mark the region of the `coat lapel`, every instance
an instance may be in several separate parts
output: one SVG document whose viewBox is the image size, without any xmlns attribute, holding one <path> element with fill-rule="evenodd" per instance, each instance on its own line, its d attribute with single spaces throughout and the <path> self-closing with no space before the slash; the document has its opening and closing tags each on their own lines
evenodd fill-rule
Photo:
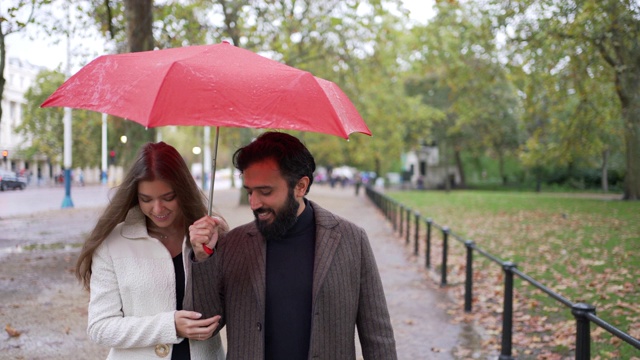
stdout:
<svg viewBox="0 0 640 360">
<path fill-rule="evenodd" d="M 244 258 L 249 262 L 248 266 L 254 291 L 260 309 L 264 310 L 266 306 L 265 304 L 266 290 L 266 242 L 263 237 L 259 234 L 255 228 L 253 228 L 247 233 L 249 239 L 246 250 L 248 255 Z"/>
<path fill-rule="evenodd" d="M 313 285 L 313 300 L 314 304 L 329 269 L 342 235 L 333 229 L 339 224 L 333 214 L 322 208 L 313 202 L 310 202 L 314 210 L 316 225 L 316 238 L 314 266 Z"/>
</svg>

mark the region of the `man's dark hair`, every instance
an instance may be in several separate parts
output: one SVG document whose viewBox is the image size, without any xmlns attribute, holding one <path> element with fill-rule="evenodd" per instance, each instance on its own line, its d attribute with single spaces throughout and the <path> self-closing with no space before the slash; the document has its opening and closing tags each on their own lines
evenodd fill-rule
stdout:
<svg viewBox="0 0 640 360">
<path fill-rule="evenodd" d="M 316 165 L 313 157 L 309 151 L 301 141 L 295 137 L 285 133 L 279 132 L 265 132 L 249 144 L 237 150 L 233 156 L 233 164 L 242 174 L 247 167 L 255 163 L 271 158 L 275 160 L 283 176 L 286 180 L 290 189 L 293 189 L 299 180 L 306 175 L 309 179 L 309 185 L 306 191 L 307 195 L 313 182 L 313 175 Z"/>
</svg>

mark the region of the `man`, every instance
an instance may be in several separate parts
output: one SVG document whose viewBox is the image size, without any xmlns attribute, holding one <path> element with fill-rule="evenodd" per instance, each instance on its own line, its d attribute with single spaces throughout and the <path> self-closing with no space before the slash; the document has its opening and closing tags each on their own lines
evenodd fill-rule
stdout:
<svg viewBox="0 0 640 360">
<path fill-rule="evenodd" d="M 307 148 L 296 138 L 285 133 L 267 132 L 234 154 L 234 166 L 241 172 L 255 221 L 237 228 L 224 235 L 210 257 L 202 246 L 216 242 L 215 219 L 206 216 L 192 225 L 190 232 L 194 260 L 184 305 L 209 317 L 221 314 L 220 327 L 227 325 L 228 359 L 287 359 L 355 359 L 355 330 L 356 326 L 365 359 L 397 359 L 395 342 L 378 269 L 365 231 L 352 223 L 333 214 L 305 198 L 313 181 L 315 162 Z"/>
</svg>

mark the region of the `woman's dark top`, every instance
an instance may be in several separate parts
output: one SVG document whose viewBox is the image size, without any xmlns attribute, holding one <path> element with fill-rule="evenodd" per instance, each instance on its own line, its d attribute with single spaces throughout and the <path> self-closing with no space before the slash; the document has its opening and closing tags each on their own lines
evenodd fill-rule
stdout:
<svg viewBox="0 0 640 360">
<path fill-rule="evenodd" d="M 182 252 L 173 258 L 173 263 L 175 272 L 176 284 L 176 292 L 177 310 L 182 310 L 182 304 L 184 296 L 185 280 L 185 275 L 182 257 Z M 190 360 L 190 355 L 189 340 L 185 338 L 182 342 L 173 345 L 173 350 L 171 358 L 173 360 Z"/>
</svg>

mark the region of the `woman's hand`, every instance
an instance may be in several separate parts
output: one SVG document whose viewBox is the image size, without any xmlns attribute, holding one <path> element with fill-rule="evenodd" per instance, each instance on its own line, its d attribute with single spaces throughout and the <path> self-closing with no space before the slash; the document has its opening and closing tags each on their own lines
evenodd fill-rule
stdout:
<svg viewBox="0 0 640 360">
<path fill-rule="evenodd" d="M 210 256 L 210 252 L 207 252 L 204 248 L 205 244 L 210 249 L 214 249 L 218 240 L 220 232 L 227 228 L 226 223 L 220 217 L 204 216 L 192 224 L 189 228 L 189 232 L 190 242 L 194 251 L 195 259 L 197 261 L 201 261 L 206 259 Z"/>
<path fill-rule="evenodd" d="M 175 312 L 174 318 L 176 330 L 178 337 L 196 340 L 205 340 L 211 337 L 217 328 L 221 317 L 217 315 L 210 318 L 200 319 L 202 314 L 192 311 L 180 310 Z"/>
</svg>

